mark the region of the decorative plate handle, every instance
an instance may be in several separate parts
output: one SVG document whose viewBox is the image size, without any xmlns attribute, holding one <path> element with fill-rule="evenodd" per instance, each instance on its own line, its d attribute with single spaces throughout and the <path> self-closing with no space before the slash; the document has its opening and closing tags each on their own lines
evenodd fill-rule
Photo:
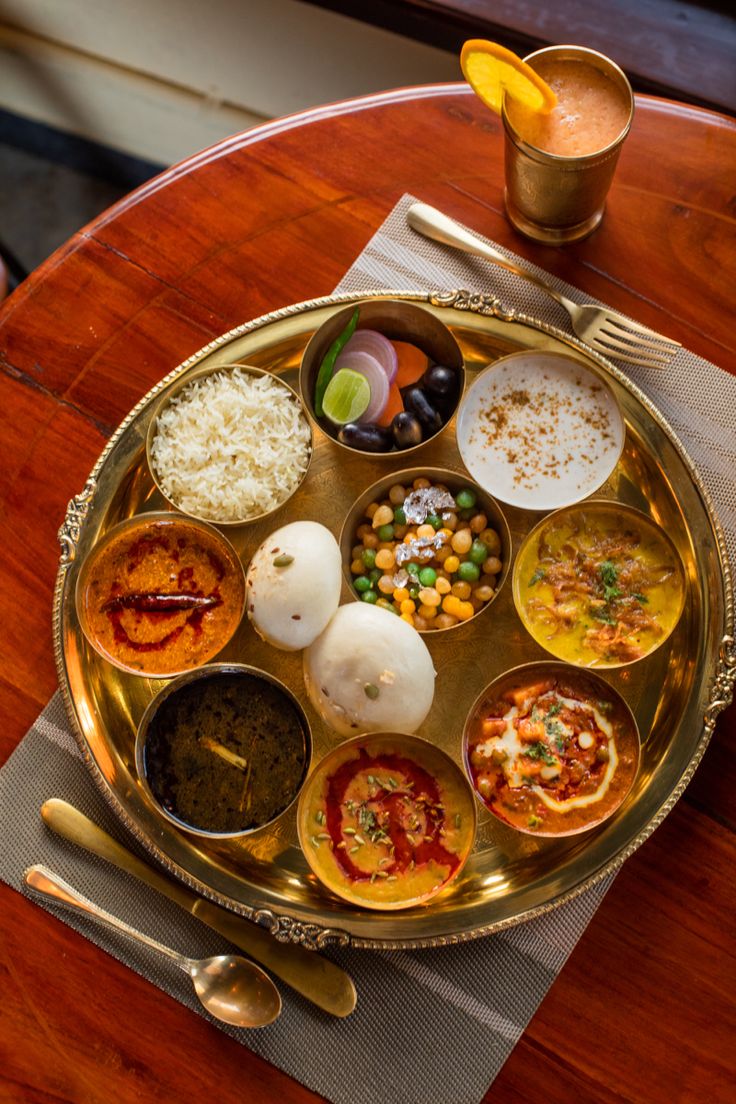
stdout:
<svg viewBox="0 0 736 1104">
<path fill-rule="evenodd" d="M 734 695 L 734 686 L 736 682 L 736 640 L 733 636 L 727 635 L 721 640 L 719 659 L 714 680 L 711 688 L 710 701 L 705 711 L 704 721 L 707 729 L 712 730 L 719 715 L 732 703 Z"/>
<path fill-rule="evenodd" d="M 86 517 L 98 485 L 94 479 L 89 479 L 80 493 L 72 498 L 68 504 L 65 519 L 58 532 L 58 539 L 61 547 L 60 564 L 63 567 L 69 566 L 74 559 L 82 525 Z"/>
<path fill-rule="evenodd" d="M 316 924 L 307 924 L 283 915 L 278 915 L 267 909 L 260 909 L 255 912 L 252 919 L 268 929 L 277 942 L 299 944 L 310 950 L 318 951 L 329 945 L 340 946 L 348 946 L 350 939 L 348 933 L 340 929 L 323 928 Z"/>
<path fill-rule="evenodd" d="M 429 302 L 434 306 L 450 308 L 496 317 L 505 322 L 514 322 L 518 317 L 516 310 L 505 306 L 497 296 L 473 292 L 466 289 L 454 290 L 430 293 Z"/>
</svg>

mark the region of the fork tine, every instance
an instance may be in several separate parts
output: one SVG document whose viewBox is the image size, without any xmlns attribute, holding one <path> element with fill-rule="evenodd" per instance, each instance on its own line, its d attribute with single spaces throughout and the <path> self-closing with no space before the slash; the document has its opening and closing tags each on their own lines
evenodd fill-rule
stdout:
<svg viewBox="0 0 736 1104">
<path fill-rule="evenodd" d="M 602 330 L 595 336 L 598 342 L 616 353 L 616 355 L 632 356 L 664 366 L 674 357 L 674 350 L 659 349 L 655 350 L 649 347 L 639 346 L 636 342 L 620 341 L 617 337 Z"/>
<path fill-rule="evenodd" d="M 587 343 L 606 356 L 628 363 L 643 367 L 666 368 L 669 361 L 669 357 L 665 359 L 652 357 L 645 353 L 639 356 L 630 355 L 636 350 L 621 351 L 614 345 L 599 338 L 588 339 Z"/>
<path fill-rule="evenodd" d="M 634 352 L 651 350 L 669 357 L 674 356 L 677 348 L 673 345 L 665 345 L 639 335 L 635 335 L 618 326 L 614 326 L 610 320 L 606 319 L 605 323 L 599 330 L 600 334 L 604 335 L 613 342 L 629 348 Z"/>
<path fill-rule="evenodd" d="M 658 333 L 626 318 L 619 316 L 613 316 L 607 315 L 605 320 L 608 325 L 615 326 L 625 333 L 626 331 L 630 331 L 632 335 L 642 335 L 644 337 L 652 339 L 660 345 L 681 348 L 681 344 L 673 339 L 669 339 Z M 632 336 L 632 340 L 638 341 L 638 337 Z"/>
</svg>

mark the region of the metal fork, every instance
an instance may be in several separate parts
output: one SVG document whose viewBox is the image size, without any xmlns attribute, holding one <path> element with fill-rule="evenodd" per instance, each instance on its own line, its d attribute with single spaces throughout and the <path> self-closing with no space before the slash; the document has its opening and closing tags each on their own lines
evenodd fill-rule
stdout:
<svg viewBox="0 0 736 1104">
<path fill-rule="evenodd" d="M 442 212 L 424 203 L 415 203 L 407 211 L 407 223 L 416 231 L 426 237 L 490 261 L 503 267 L 538 286 L 558 302 L 570 314 L 573 330 L 580 340 L 602 354 L 628 363 L 646 367 L 665 368 L 681 345 L 609 309 L 590 304 L 581 306 L 573 302 L 540 277 L 515 263 L 493 247 L 480 240 Z"/>
</svg>

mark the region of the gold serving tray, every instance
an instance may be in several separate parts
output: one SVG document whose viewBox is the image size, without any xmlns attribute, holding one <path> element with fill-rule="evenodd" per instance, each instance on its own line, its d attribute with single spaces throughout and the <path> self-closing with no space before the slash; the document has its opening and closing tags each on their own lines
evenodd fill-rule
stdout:
<svg viewBox="0 0 736 1104">
<path fill-rule="evenodd" d="M 732 589 L 723 536 L 702 482 L 670 427 L 650 402 L 614 366 L 549 325 L 501 309 L 497 300 L 457 291 L 434 295 L 382 291 L 317 299 L 277 311 L 226 333 L 179 366 L 142 399 L 113 435 L 81 494 L 72 500 L 60 536 L 62 555 L 54 603 L 54 636 L 60 684 L 73 730 L 93 777 L 119 818 L 161 865 L 200 894 L 268 926 L 278 938 L 318 947 L 332 942 L 382 948 L 445 944 L 489 933 L 545 913 L 618 868 L 662 820 L 683 791 L 708 743 L 717 715 L 726 704 L 734 674 L 730 645 L 733 628 Z M 631 795 L 612 820 L 582 835 L 552 841 L 514 832 L 479 806 L 479 830 L 473 854 L 455 885 L 428 905 L 390 914 L 361 910 L 332 897 L 315 882 L 299 849 L 293 808 L 269 827 L 237 841 L 206 842 L 179 831 L 156 812 L 135 775 L 134 738 L 142 712 L 165 680 L 128 675 L 103 660 L 86 643 L 75 612 L 74 591 L 80 564 L 96 540 L 118 521 L 140 512 L 167 508 L 145 464 L 145 438 L 153 408 L 166 388 L 192 369 L 240 362 L 268 369 L 296 387 L 300 356 L 311 335 L 336 309 L 368 297 L 399 298 L 423 304 L 451 328 L 462 349 L 470 382 L 474 373 L 502 354 L 529 348 L 565 351 L 607 376 L 623 409 L 628 431 L 623 455 L 611 478 L 598 494 L 648 512 L 673 538 L 687 570 L 688 592 L 683 617 L 669 641 L 651 656 L 628 667 L 601 673 L 622 693 L 636 715 L 643 741 L 642 766 Z M 509 578 L 489 612 L 451 631 L 424 636 L 438 672 L 434 707 L 418 733 L 442 746 L 460 765 L 463 725 L 469 708 L 485 685 L 507 668 L 548 655 L 530 639 L 516 615 Z M 318 519 L 338 535 L 347 511 L 360 493 L 383 474 L 408 466 L 400 452 L 384 458 L 350 454 L 316 430 L 313 464 L 300 490 L 285 507 L 260 522 L 226 530 L 245 562 L 269 532 L 294 519 Z M 243 661 L 275 673 L 304 703 L 314 733 L 314 762 L 340 741 L 313 712 L 302 687 L 302 655 L 279 652 L 260 640 L 246 619 L 219 659 Z M 411 464 L 463 469 L 452 422 L 442 435 L 411 455 Z M 504 507 L 516 552 L 524 535 L 543 515 Z M 351 600 L 345 582 L 342 601 Z"/>
</svg>

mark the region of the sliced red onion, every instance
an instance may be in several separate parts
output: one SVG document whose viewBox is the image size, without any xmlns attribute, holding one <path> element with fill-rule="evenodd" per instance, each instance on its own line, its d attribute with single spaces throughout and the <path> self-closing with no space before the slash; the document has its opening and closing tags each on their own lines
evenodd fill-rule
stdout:
<svg viewBox="0 0 736 1104">
<path fill-rule="evenodd" d="M 389 339 L 379 332 L 368 329 L 358 329 L 348 341 L 336 362 L 335 370 L 339 370 L 343 365 L 342 360 L 345 355 L 351 352 L 364 352 L 374 357 L 384 370 L 390 384 L 395 379 L 398 369 L 398 358 L 395 348 Z"/>
<path fill-rule="evenodd" d="M 374 357 L 364 352 L 350 352 L 342 355 L 336 365 L 336 371 L 344 369 L 350 369 L 364 376 L 370 385 L 371 397 L 368 408 L 358 420 L 361 423 L 375 422 L 382 414 L 387 404 L 389 396 L 389 380 L 383 368 Z"/>
</svg>

